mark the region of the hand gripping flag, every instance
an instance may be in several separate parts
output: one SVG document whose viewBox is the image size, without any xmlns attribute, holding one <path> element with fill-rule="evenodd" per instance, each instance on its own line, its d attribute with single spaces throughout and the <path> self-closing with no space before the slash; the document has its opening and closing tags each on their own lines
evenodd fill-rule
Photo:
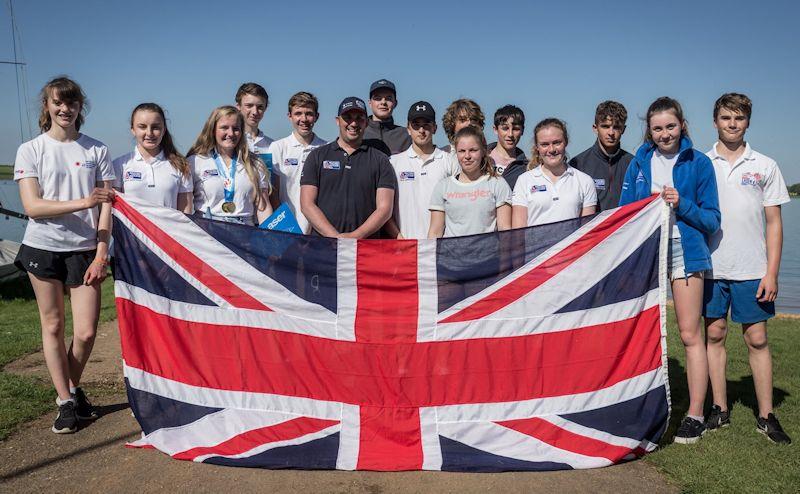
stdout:
<svg viewBox="0 0 800 494">
<path fill-rule="evenodd" d="M 115 287 L 128 398 L 144 435 L 131 446 L 155 448 L 178 459 L 234 466 L 317 469 L 495 471 L 594 468 L 632 459 L 654 449 L 667 425 L 669 409 L 665 338 L 665 239 L 661 239 L 663 202 L 655 197 L 590 217 L 506 232 L 440 240 L 354 240 L 301 236 L 185 216 L 177 211 L 149 205 L 120 194 L 114 203 Z"/>
</svg>

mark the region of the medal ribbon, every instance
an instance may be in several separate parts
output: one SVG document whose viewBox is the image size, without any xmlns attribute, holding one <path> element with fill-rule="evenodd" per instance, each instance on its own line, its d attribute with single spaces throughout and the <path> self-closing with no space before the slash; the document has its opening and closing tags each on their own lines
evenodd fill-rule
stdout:
<svg viewBox="0 0 800 494">
<path fill-rule="evenodd" d="M 225 202 L 233 202 L 235 187 L 235 176 L 237 164 L 237 158 L 232 156 L 231 161 L 230 170 L 225 170 L 225 167 L 216 150 L 215 149 L 212 155 L 219 173 L 226 180 L 223 182 Z M 224 185 L 227 182 L 229 186 Z"/>
</svg>

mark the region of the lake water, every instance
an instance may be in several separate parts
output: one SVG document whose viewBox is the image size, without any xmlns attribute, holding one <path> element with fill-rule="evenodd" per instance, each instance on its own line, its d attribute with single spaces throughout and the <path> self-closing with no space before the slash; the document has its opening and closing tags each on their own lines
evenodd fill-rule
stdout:
<svg viewBox="0 0 800 494">
<path fill-rule="evenodd" d="M 779 295 L 776 303 L 778 311 L 783 312 L 800 313 L 800 225 L 800 197 L 782 206 L 784 233 L 783 253 L 779 281 Z M 4 208 L 16 211 L 22 211 L 17 185 L 11 180 L 0 180 L 0 201 Z M 0 239 L 6 239 L 20 242 L 23 236 L 25 228 L 25 222 L 14 218 L 10 218 L 0 215 Z"/>
</svg>

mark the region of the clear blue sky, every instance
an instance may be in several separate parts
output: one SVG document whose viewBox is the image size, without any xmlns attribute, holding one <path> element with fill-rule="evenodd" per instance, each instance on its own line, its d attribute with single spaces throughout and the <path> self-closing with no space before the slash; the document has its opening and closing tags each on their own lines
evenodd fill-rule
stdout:
<svg viewBox="0 0 800 494">
<path fill-rule="evenodd" d="M 482 106 L 489 122 L 495 109 L 510 102 L 524 109 L 529 123 L 522 145 L 529 150 L 533 124 L 543 117 L 556 116 L 567 121 L 572 139 L 568 152 L 574 155 L 594 142 L 591 127 L 595 105 L 606 98 L 624 102 L 630 114 L 623 145 L 631 151 L 642 142 L 642 115 L 653 98 L 666 94 L 677 98 L 684 104 L 695 146 L 706 151 L 716 137 L 710 118 L 714 100 L 725 91 L 748 93 L 756 105 L 748 139 L 754 147 L 777 159 L 789 183 L 800 182 L 800 160 L 794 147 L 799 135 L 795 119 L 800 113 L 799 3 L 794 1 L 662 2 L 621 1 L 613 2 L 441 2 L 435 1 L 361 2 L 150 1 L 131 2 L 88 0 L 78 2 L 19 0 L 13 1 L 27 68 L 30 113 L 36 135 L 37 91 L 52 75 L 67 74 L 82 84 L 93 105 L 83 131 L 105 142 L 116 157 L 133 147 L 127 125 L 131 108 L 142 101 L 156 101 L 166 108 L 174 136 L 184 152 L 192 143 L 212 107 L 231 102 L 239 83 L 251 80 L 266 86 L 271 102 L 261 129 L 276 139 L 291 132 L 285 116 L 287 99 L 298 90 L 312 91 L 321 100 L 321 118 L 316 132 L 327 140 L 336 136 L 333 119 L 338 101 L 351 94 L 366 98 L 370 82 L 384 76 L 398 84 L 398 122 L 403 124 L 409 104 L 422 98 L 433 102 L 439 117 L 452 99 L 470 96 Z M 0 162 L 11 163 L 20 142 L 13 68 L 0 64 Z M 3 1 L 0 23 L 0 60 L 13 58 L 7 1 Z M 436 142 L 446 144 L 441 127 Z"/>
</svg>

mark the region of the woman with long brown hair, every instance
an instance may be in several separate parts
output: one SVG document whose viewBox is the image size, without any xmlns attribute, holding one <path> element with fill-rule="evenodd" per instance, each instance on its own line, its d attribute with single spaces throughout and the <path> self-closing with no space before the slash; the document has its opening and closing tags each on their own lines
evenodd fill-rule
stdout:
<svg viewBox="0 0 800 494">
<path fill-rule="evenodd" d="M 133 151 L 117 158 L 113 162 L 115 177 L 114 188 L 132 196 L 140 198 L 151 203 L 191 213 L 193 184 L 188 162 L 184 156 L 176 149 L 167 126 L 164 110 L 155 103 L 141 103 L 133 110 L 130 119 L 131 132 L 135 138 L 136 144 Z"/>
<path fill-rule="evenodd" d="M 79 132 L 88 104 L 80 85 L 65 77 L 57 77 L 46 84 L 40 92 L 41 109 L 39 123 L 42 134 L 20 146 L 16 154 L 14 178 L 19 184 L 21 200 L 26 214 L 30 217 L 15 264 L 28 273 L 36 298 L 41 320 L 43 351 L 48 370 L 57 394 L 58 414 L 51 429 L 56 433 L 71 433 L 77 431 L 78 419 L 95 419 L 98 415 L 79 386 L 82 373 L 91 353 L 96 333 L 100 303 L 100 285 L 105 278 L 111 227 L 111 209 L 113 172 L 106 145 Z M 68 349 L 65 344 L 65 289 L 69 293 L 73 322 L 73 338 Z"/>
</svg>

